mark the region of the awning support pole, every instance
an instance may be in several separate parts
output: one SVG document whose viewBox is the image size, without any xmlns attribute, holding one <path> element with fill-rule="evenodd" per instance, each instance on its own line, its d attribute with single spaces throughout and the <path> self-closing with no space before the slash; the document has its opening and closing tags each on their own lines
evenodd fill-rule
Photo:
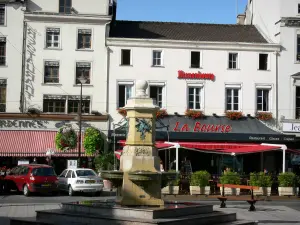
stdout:
<svg viewBox="0 0 300 225">
<path fill-rule="evenodd" d="M 176 145 L 176 172 L 180 171 L 179 170 L 179 165 L 178 161 L 179 155 L 178 157 L 179 153 L 179 147 L 180 146 Z"/>
<path fill-rule="evenodd" d="M 283 149 L 283 160 L 282 164 L 283 162 L 282 167 L 282 172 L 285 173 L 286 165 L 286 149 Z"/>
</svg>

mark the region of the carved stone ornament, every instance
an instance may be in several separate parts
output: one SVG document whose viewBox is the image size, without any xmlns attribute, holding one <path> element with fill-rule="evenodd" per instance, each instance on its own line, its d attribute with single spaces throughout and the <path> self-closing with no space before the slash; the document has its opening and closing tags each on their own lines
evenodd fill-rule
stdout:
<svg viewBox="0 0 300 225">
<path fill-rule="evenodd" d="M 140 136 L 141 140 L 145 140 L 146 136 L 147 133 L 151 133 L 152 128 L 151 124 L 151 120 L 142 119 L 138 118 L 136 118 L 137 123 L 135 127 L 136 127 L 138 133 L 139 132 L 140 132 Z"/>
<path fill-rule="evenodd" d="M 125 146 L 122 153 L 123 156 L 153 156 L 152 151 L 152 147 L 150 146 Z"/>
</svg>

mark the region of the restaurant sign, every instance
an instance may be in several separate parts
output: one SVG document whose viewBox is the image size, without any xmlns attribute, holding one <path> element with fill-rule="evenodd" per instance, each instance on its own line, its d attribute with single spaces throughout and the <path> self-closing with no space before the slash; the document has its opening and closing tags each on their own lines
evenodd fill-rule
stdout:
<svg viewBox="0 0 300 225">
<path fill-rule="evenodd" d="M 187 73 L 181 70 L 179 70 L 178 73 L 178 79 L 195 79 L 210 80 L 214 81 L 215 79 L 215 75 L 212 73 L 202 73 L 199 71 L 196 73 Z"/>
<path fill-rule="evenodd" d="M 227 133 L 232 131 L 232 127 L 231 125 L 221 124 L 203 124 L 199 122 L 195 122 L 192 126 L 188 124 L 183 124 L 179 122 L 176 122 L 175 126 L 173 130 L 173 131 L 178 132 L 203 132 L 222 133 Z"/>
</svg>

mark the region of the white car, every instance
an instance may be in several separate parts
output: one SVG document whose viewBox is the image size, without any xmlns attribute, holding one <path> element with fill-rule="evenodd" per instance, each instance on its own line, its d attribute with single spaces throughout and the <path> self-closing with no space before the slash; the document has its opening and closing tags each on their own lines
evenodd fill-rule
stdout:
<svg viewBox="0 0 300 225">
<path fill-rule="evenodd" d="M 103 180 L 91 169 L 82 168 L 78 168 L 76 169 L 67 169 L 62 172 L 58 177 L 58 186 L 59 190 L 63 191 L 67 191 L 69 194 L 69 196 L 73 196 L 76 192 L 84 192 L 95 193 L 100 194 L 103 189 L 104 183 L 103 185 Z"/>
</svg>

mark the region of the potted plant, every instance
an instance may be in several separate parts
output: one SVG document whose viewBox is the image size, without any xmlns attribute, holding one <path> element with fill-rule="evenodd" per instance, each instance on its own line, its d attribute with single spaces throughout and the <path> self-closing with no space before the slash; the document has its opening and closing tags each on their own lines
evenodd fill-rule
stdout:
<svg viewBox="0 0 300 225">
<path fill-rule="evenodd" d="M 185 116 L 186 116 L 193 119 L 202 118 L 204 117 L 204 115 L 203 111 L 188 109 L 185 111 Z"/>
<path fill-rule="evenodd" d="M 168 116 L 168 114 L 166 110 L 167 109 L 162 109 L 158 110 L 156 114 L 156 118 L 163 118 L 167 116 Z"/>
<path fill-rule="evenodd" d="M 211 175 L 206 171 L 196 171 L 198 172 L 194 172 L 191 177 L 190 188 L 190 194 L 193 195 L 209 195 L 210 193 L 209 178 L 210 180 Z"/>
<path fill-rule="evenodd" d="M 271 195 L 272 177 L 272 176 L 263 172 L 259 172 L 261 173 L 251 173 L 250 176 L 250 185 L 253 186 L 258 186 L 259 188 L 259 190 L 253 190 L 253 194 L 256 195 L 260 195 L 269 196 Z"/>
<path fill-rule="evenodd" d="M 86 154 L 89 155 L 93 155 L 99 152 L 103 146 L 104 141 L 102 137 L 101 132 L 97 129 L 93 127 L 88 127 L 90 128 L 87 128 L 84 134 L 84 139 L 83 144 L 85 151 Z"/>
<path fill-rule="evenodd" d="M 113 169 L 114 161 L 114 153 L 112 152 L 105 152 L 95 157 L 94 162 L 96 171 L 101 174 L 101 171 L 104 170 L 111 170 Z M 106 189 L 112 189 L 112 183 L 108 180 L 103 180 L 105 190 Z"/>
<path fill-rule="evenodd" d="M 272 113 L 268 112 L 258 112 L 257 111 L 256 116 L 257 119 L 265 121 L 270 120 L 273 118 L 272 115 Z"/>
<path fill-rule="evenodd" d="M 242 112 L 232 111 L 226 111 L 225 113 L 226 117 L 232 120 L 237 120 L 243 117 L 243 116 Z"/>
<path fill-rule="evenodd" d="M 280 196 L 290 196 L 295 194 L 294 188 L 296 180 L 296 176 L 294 173 L 290 172 L 285 172 L 287 173 L 280 173 L 278 177 L 279 185 L 278 189 L 279 195 Z"/>
<path fill-rule="evenodd" d="M 228 184 L 239 185 L 240 183 L 240 177 L 237 172 L 227 171 L 228 172 L 224 172 L 220 178 L 221 185 L 222 184 Z M 229 188 L 225 187 L 224 189 L 225 195 L 240 195 L 240 188 Z M 223 194 L 223 189 L 222 187 L 220 188 L 221 194 Z"/>
<path fill-rule="evenodd" d="M 73 128 L 72 128 L 68 126 L 63 126 L 65 127 L 60 128 L 56 135 L 55 140 L 56 148 L 60 150 L 65 151 L 71 149 L 75 149 L 77 146 L 77 137 L 76 133 Z"/>
<path fill-rule="evenodd" d="M 167 186 L 163 187 L 162 190 L 162 194 L 169 194 L 178 195 L 179 193 L 179 188 L 180 178 L 179 173 L 176 178 L 176 179 L 173 180 L 168 183 Z M 175 172 L 177 171 L 171 170 L 168 172 Z"/>
<path fill-rule="evenodd" d="M 122 115 L 124 117 L 128 116 L 127 115 L 127 113 L 126 109 L 122 108 L 119 108 L 118 111 L 118 113 Z"/>
</svg>

